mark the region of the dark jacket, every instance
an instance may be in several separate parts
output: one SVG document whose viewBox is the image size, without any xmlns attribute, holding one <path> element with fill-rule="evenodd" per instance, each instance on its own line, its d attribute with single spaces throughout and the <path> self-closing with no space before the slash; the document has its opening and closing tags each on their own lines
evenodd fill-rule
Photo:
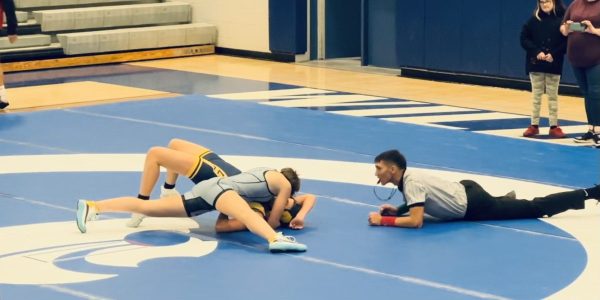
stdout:
<svg viewBox="0 0 600 300">
<path fill-rule="evenodd" d="M 533 15 L 523 27 L 521 33 L 521 45 L 526 51 L 526 71 L 528 75 L 531 72 L 538 72 L 562 75 L 564 56 L 566 52 L 567 39 L 560 31 L 560 26 L 565 12 L 557 8 L 555 16 L 553 13 L 547 14 L 542 11 L 539 12 L 541 20 L 539 20 Z M 537 55 L 541 52 L 546 53 L 550 53 L 554 59 L 552 63 L 537 59 Z"/>
<path fill-rule="evenodd" d="M 0 0 L 0 3 L 1 7 L 0 11 L 2 11 L 6 14 L 7 32 L 8 35 L 14 35 L 16 34 L 17 26 L 17 19 L 15 9 L 15 5 L 13 0 Z M 1 17 L 0 17 L 1 20 L 3 18 Z"/>
</svg>

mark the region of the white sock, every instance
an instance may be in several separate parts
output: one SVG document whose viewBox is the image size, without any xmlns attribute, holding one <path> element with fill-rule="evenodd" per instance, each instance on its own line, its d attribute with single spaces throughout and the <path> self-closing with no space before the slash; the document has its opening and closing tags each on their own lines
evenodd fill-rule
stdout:
<svg viewBox="0 0 600 300">
<path fill-rule="evenodd" d="M 6 90 L 4 85 L 1 85 L 0 88 L 0 101 L 4 102 L 8 102 L 7 99 Z"/>
</svg>

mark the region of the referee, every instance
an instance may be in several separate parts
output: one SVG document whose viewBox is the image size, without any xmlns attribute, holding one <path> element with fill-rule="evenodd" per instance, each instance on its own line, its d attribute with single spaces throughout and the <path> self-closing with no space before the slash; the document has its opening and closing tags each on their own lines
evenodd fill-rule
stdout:
<svg viewBox="0 0 600 300">
<path fill-rule="evenodd" d="M 600 186 L 548 195 L 549 196 L 535 198 L 531 201 L 515 199 L 509 195 L 497 197 L 492 196 L 474 181 L 464 180 L 459 183 L 449 181 L 407 169 L 405 157 L 397 150 L 389 150 L 380 154 L 375 158 L 376 174 L 381 184 L 393 183 L 404 194 L 405 204 L 398 207 L 387 204 L 382 205 L 379 212 L 373 212 L 369 214 L 369 224 L 373 226 L 390 226 L 414 228 L 422 227 L 425 213 L 443 221 L 460 220 L 499 220 L 541 218 L 545 216 L 549 217 L 570 209 L 583 209 L 585 200 L 592 199 L 600 200 Z"/>
</svg>

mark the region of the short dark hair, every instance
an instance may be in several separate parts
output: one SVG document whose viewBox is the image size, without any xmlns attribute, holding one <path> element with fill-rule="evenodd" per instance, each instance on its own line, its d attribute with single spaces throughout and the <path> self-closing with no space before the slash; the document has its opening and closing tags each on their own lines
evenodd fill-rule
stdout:
<svg viewBox="0 0 600 300">
<path fill-rule="evenodd" d="M 300 179 L 297 173 L 294 169 L 290 168 L 284 168 L 282 169 L 281 169 L 280 173 L 284 175 L 289 182 L 290 182 L 292 191 L 291 194 L 292 195 L 299 191 L 300 187 Z"/>
<path fill-rule="evenodd" d="M 395 164 L 398 168 L 402 169 L 406 169 L 407 163 L 405 158 L 399 151 L 394 149 L 395 150 L 389 150 L 381 153 L 375 157 L 374 162 L 376 163 L 382 161 L 383 161 Z"/>
</svg>

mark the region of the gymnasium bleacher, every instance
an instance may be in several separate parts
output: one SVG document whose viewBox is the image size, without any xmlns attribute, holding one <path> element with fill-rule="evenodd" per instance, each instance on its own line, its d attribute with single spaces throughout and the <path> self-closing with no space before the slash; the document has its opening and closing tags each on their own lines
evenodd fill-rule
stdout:
<svg viewBox="0 0 600 300">
<path fill-rule="evenodd" d="M 217 30 L 214 25 L 203 23 L 192 23 L 192 7 L 189 3 L 173 1 L 147 0 L 132 1 L 114 0 L 15 0 L 19 27 L 17 33 L 20 37 L 16 43 L 10 44 L 5 33 L 6 24 L 4 24 L 4 33 L 0 41 L 0 54 L 3 62 L 15 62 L 40 59 L 56 58 L 107 53 L 118 53 L 154 49 L 160 49 L 204 45 L 212 45 L 216 44 Z"/>
</svg>

